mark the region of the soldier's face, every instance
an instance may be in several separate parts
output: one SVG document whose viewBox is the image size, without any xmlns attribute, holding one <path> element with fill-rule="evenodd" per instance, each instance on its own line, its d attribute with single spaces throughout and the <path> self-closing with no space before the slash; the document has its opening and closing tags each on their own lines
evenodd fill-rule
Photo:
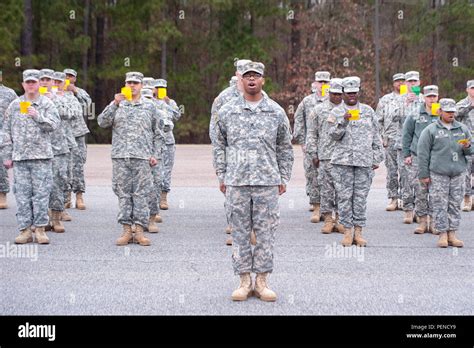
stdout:
<svg viewBox="0 0 474 348">
<path fill-rule="evenodd" d="M 249 72 L 245 74 L 244 74 L 242 79 L 241 79 L 243 86 L 245 92 L 250 95 L 255 95 L 261 92 L 262 88 L 264 84 L 264 77 L 259 74 L 255 72 Z"/>
<path fill-rule="evenodd" d="M 426 104 L 428 108 L 430 108 L 432 104 L 437 102 L 438 100 L 438 96 L 436 95 L 431 95 L 429 96 L 425 96 L 425 104 Z"/>
<path fill-rule="evenodd" d="M 472 88 L 467 88 L 466 91 L 470 99 L 474 99 L 474 87 L 470 87 Z"/>
<path fill-rule="evenodd" d="M 352 105 L 350 106 L 357 104 L 359 95 L 359 92 L 352 92 L 348 93 L 344 93 L 343 96 L 344 102 L 348 105 Z"/>
<path fill-rule="evenodd" d="M 393 82 L 393 85 L 394 89 L 398 92 L 400 92 L 400 89 L 401 85 L 405 84 L 405 80 L 397 80 Z"/>
<path fill-rule="evenodd" d="M 408 87 L 417 86 L 421 85 L 420 84 L 420 81 L 418 80 L 409 80 L 411 81 L 407 81 L 405 82 Z"/>
<path fill-rule="evenodd" d="M 330 92 L 329 95 L 330 102 L 337 105 L 338 103 L 339 105 L 342 101 L 343 95 L 342 93 L 334 93 Z"/>
<path fill-rule="evenodd" d="M 128 81 L 127 83 L 126 81 L 126 86 L 131 88 L 132 94 L 132 96 L 135 96 L 139 94 L 142 87 L 142 84 L 134 81 Z"/>
<path fill-rule="evenodd" d="M 39 85 L 42 87 L 47 87 L 48 89 L 49 90 L 53 84 L 53 83 L 52 79 L 44 77 L 40 79 L 40 81 Z"/>
<path fill-rule="evenodd" d="M 39 81 L 29 80 L 30 81 L 23 82 L 22 85 L 26 94 L 34 94 L 38 93 L 39 87 Z"/>
<path fill-rule="evenodd" d="M 322 81 L 315 81 L 314 84 L 315 87 L 319 94 L 320 92 L 321 94 L 323 84 L 327 84 L 330 82 Z"/>
<path fill-rule="evenodd" d="M 70 74 L 66 74 L 66 79 L 69 79 L 71 84 L 75 84 L 76 80 L 76 77 L 74 75 Z"/>
<path fill-rule="evenodd" d="M 440 116 L 443 122 L 444 121 L 446 123 L 452 123 L 454 121 L 455 117 L 455 113 L 453 112 L 446 112 L 442 110 L 440 110 Z"/>
<path fill-rule="evenodd" d="M 54 80 L 54 85 L 58 87 L 58 89 L 62 90 L 64 87 L 64 82 L 60 80 Z"/>
</svg>

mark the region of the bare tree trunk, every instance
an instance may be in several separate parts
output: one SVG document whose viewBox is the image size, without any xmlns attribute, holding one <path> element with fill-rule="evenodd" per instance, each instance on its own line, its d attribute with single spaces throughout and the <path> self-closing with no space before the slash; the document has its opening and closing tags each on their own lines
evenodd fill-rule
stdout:
<svg viewBox="0 0 474 348">
<path fill-rule="evenodd" d="M 376 84 L 375 95 L 375 103 L 377 103 L 380 96 L 380 32 L 379 17 L 380 13 L 379 12 L 379 0 L 375 0 L 375 37 L 374 35 L 375 41 L 375 80 Z"/>
<path fill-rule="evenodd" d="M 85 0 L 84 7 L 84 25 L 83 27 L 84 35 L 87 36 L 89 35 L 89 30 L 90 8 L 90 0 Z M 83 87 L 85 88 L 88 84 L 88 49 L 86 49 L 83 53 L 82 58 L 83 82 Z"/>
<path fill-rule="evenodd" d="M 21 37 L 21 54 L 24 56 L 28 56 L 33 54 L 33 42 L 32 38 L 33 34 L 33 17 L 32 0 L 24 0 L 24 9 L 23 7 L 25 21 L 23 27 Z"/>
</svg>

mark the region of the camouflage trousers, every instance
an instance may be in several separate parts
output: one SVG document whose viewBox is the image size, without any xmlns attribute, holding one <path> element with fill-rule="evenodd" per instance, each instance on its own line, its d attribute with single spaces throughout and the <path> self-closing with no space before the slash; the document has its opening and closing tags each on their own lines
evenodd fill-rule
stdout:
<svg viewBox="0 0 474 348">
<path fill-rule="evenodd" d="M 332 175 L 332 170 L 333 166 L 330 162 L 330 160 L 320 160 L 318 170 L 318 180 L 320 196 L 320 208 L 322 214 L 328 213 L 337 212 L 337 207 L 336 192 Z"/>
<path fill-rule="evenodd" d="M 66 154 L 56 155 L 52 160 L 53 182 L 49 200 L 49 209 L 57 211 L 63 211 L 65 202 L 65 192 L 67 192 L 68 187 L 67 178 L 68 180 L 67 173 L 68 167 L 69 153 Z"/>
<path fill-rule="evenodd" d="M 388 145 L 385 149 L 385 165 L 387 169 L 386 182 L 386 187 L 389 199 L 397 199 L 401 197 L 399 192 L 400 188 L 399 168 L 398 155 L 398 151 L 395 146 L 395 141 L 390 139 Z"/>
<path fill-rule="evenodd" d="M 119 204 L 118 222 L 121 224 L 138 224 L 144 226 L 148 225 L 150 213 L 148 203 L 151 192 L 153 188 L 153 177 L 150 165 L 148 160 L 131 158 L 129 159 L 112 159 L 113 168 L 112 183 L 112 189 L 118 198 Z"/>
<path fill-rule="evenodd" d="M 53 181 L 52 166 L 52 159 L 45 159 L 43 160 L 35 160 L 15 161 L 13 167 L 13 174 L 14 180 L 13 191 L 15 196 L 17 207 L 17 213 L 16 215 L 19 229 L 22 230 L 33 225 L 37 227 L 42 227 L 47 225 L 49 221 L 48 212 L 50 193 Z"/>
<path fill-rule="evenodd" d="M 340 222 L 344 227 L 349 228 L 356 226 L 362 227 L 366 226 L 366 214 L 367 198 L 375 171 L 368 167 L 360 167 L 337 165 L 333 164 L 333 168 L 332 175 L 334 179 L 334 184 L 336 189 L 338 210 Z"/>
<path fill-rule="evenodd" d="M 70 148 L 70 153 L 66 154 L 67 158 L 67 185 L 66 189 L 64 193 L 64 202 L 68 201 L 67 200 L 67 196 L 69 192 L 72 192 L 72 188 L 73 168 L 73 154 L 74 148 Z"/>
<path fill-rule="evenodd" d="M 414 170 L 417 169 L 417 165 L 408 165 L 404 163 L 404 157 L 402 151 L 398 149 L 398 155 L 397 157 L 400 170 L 400 174 L 401 194 L 403 205 L 403 211 L 413 211 L 415 207 L 415 188 L 417 184 L 417 171 Z"/>
<path fill-rule="evenodd" d="M 3 163 L 3 159 L 1 155 L 0 156 L 0 192 L 4 193 L 8 193 L 10 189 L 9 184 L 8 172 L 6 168 L 4 167 Z"/>
<path fill-rule="evenodd" d="M 430 177 L 431 181 L 430 188 L 430 193 L 433 200 L 433 211 L 436 231 L 437 230 L 441 232 L 454 231 L 458 230 L 460 223 L 461 213 L 460 215 L 461 203 L 463 198 L 463 194 L 465 175 L 463 174 L 451 177 L 430 172 Z"/>
<path fill-rule="evenodd" d="M 279 206 L 278 202 L 279 196 L 278 186 L 226 186 L 226 210 L 232 226 L 233 249 L 232 256 L 234 272 L 236 275 L 251 272 L 258 273 L 273 272 L 273 254 L 276 230 L 279 223 Z M 250 234 L 253 227 L 256 237 L 256 244 L 252 252 L 252 248 L 250 242 Z"/>
<path fill-rule="evenodd" d="M 464 195 L 469 196 L 473 195 L 472 194 L 472 174 L 474 170 L 473 169 L 473 156 L 467 156 L 468 164 L 465 177 L 465 188 Z M 0 186 L 0 190 L 1 192 L 1 188 Z"/>
<path fill-rule="evenodd" d="M 85 192 L 84 166 L 86 162 L 87 156 L 87 148 L 85 136 L 76 137 L 77 147 L 73 148 L 72 159 L 72 191 L 76 193 L 77 192 Z"/>
<path fill-rule="evenodd" d="M 417 216 L 421 216 L 432 215 L 432 210 L 431 203 L 429 195 L 429 185 L 420 182 L 418 177 L 419 173 L 418 162 L 417 156 L 412 155 L 412 162 L 411 166 L 404 165 L 409 168 L 409 178 L 407 192 L 407 196 L 411 199 L 410 194 L 413 195 L 414 191 L 414 206 Z M 407 205 L 412 209 L 406 209 L 404 199 L 403 204 L 404 210 L 413 210 L 413 205 Z M 411 200 L 407 201 L 411 204 Z"/>
<path fill-rule="evenodd" d="M 164 192 L 170 192 L 172 170 L 174 165 L 175 154 L 176 146 L 173 144 L 167 144 L 163 152 L 162 178 L 161 190 Z"/>
<path fill-rule="evenodd" d="M 150 193 L 149 201 L 148 202 L 150 211 L 150 215 L 158 215 L 160 210 L 159 205 L 159 200 L 161 193 L 161 178 L 162 164 L 160 159 L 158 164 L 152 168 L 153 184 L 153 188 Z"/>
<path fill-rule="evenodd" d="M 318 176 L 318 169 L 313 165 L 311 156 L 306 152 L 304 155 L 304 168 L 306 180 L 306 193 L 309 198 L 309 204 L 316 204 L 320 203 L 320 197 L 319 186 L 317 182 Z"/>
</svg>

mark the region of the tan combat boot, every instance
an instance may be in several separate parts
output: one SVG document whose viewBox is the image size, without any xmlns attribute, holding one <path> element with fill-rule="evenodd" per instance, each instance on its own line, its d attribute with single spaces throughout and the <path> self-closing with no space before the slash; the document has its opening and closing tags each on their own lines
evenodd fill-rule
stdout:
<svg viewBox="0 0 474 348">
<path fill-rule="evenodd" d="M 225 230 L 226 235 L 227 234 L 231 234 L 232 230 L 232 229 L 231 225 L 228 225 Z"/>
<path fill-rule="evenodd" d="M 352 245 L 353 241 L 353 239 L 352 228 L 345 228 L 344 235 L 343 240 L 342 238 L 341 244 L 345 247 L 349 247 Z"/>
<path fill-rule="evenodd" d="M 339 215 L 340 214 L 336 213 L 334 221 L 334 225 L 333 232 L 343 233 L 345 232 L 345 228 L 344 227 L 339 221 Z"/>
<path fill-rule="evenodd" d="M 253 229 L 252 228 L 250 235 L 250 241 L 251 245 L 255 246 L 256 244 L 256 235 Z"/>
<path fill-rule="evenodd" d="M 158 214 L 155 216 L 155 222 L 158 223 L 162 223 L 163 221 L 162 217 Z"/>
<path fill-rule="evenodd" d="M 61 220 L 64 221 L 72 221 L 72 218 L 70 214 L 65 210 L 64 209 L 61 213 Z"/>
<path fill-rule="evenodd" d="M 448 241 L 447 232 L 441 232 L 439 235 L 439 239 L 437 243 L 437 246 L 441 248 L 447 248 L 448 246 Z"/>
<path fill-rule="evenodd" d="M 464 246 L 464 242 L 456 238 L 455 233 L 455 231 L 448 231 L 448 235 L 447 239 L 448 243 L 449 246 L 458 247 L 460 248 Z"/>
<path fill-rule="evenodd" d="M 231 236 L 228 236 L 225 243 L 226 245 L 231 246 L 233 245 L 233 240 Z"/>
<path fill-rule="evenodd" d="M 155 223 L 156 219 L 156 215 L 151 215 L 149 221 L 148 228 L 147 226 L 148 232 L 153 233 L 158 233 L 159 231 L 159 230 Z"/>
<path fill-rule="evenodd" d="M 32 232 L 30 228 L 28 226 L 28 228 L 21 230 L 19 235 L 15 238 L 15 243 L 18 244 L 24 244 L 33 242 Z"/>
<path fill-rule="evenodd" d="M 321 233 L 325 234 L 329 234 L 333 231 L 334 225 L 334 224 L 331 213 L 326 213 L 322 216 L 324 216 L 324 224 L 322 228 L 321 229 Z"/>
<path fill-rule="evenodd" d="M 4 192 L 0 192 L 0 209 L 6 209 L 8 208 L 7 199 L 7 194 Z M 2 164 L 0 163 L 0 165 L 4 165 Z"/>
<path fill-rule="evenodd" d="M 57 233 L 63 233 L 65 232 L 65 228 L 61 221 L 61 211 L 58 211 L 52 210 L 51 216 L 52 214 L 51 225 L 52 229 L 51 230 Z"/>
<path fill-rule="evenodd" d="M 320 204 L 318 203 L 316 204 L 314 204 L 314 208 L 313 213 L 311 218 L 311 222 L 314 223 L 319 223 L 321 218 L 320 209 Z"/>
<path fill-rule="evenodd" d="M 70 209 L 72 206 L 72 194 L 70 190 L 67 194 L 65 205 L 65 209 Z"/>
<path fill-rule="evenodd" d="M 143 226 L 135 224 L 135 234 L 134 239 L 135 237 L 135 243 L 137 243 L 141 245 L 142 246 L 149 246 L 151 243 L 149 239 L 144 236 L 143 230 Z"/>
<path fill-rule="evenodd" d="M 422 234 L 428 231 L 428 219 L 427 215 L 425 215 L 419 217 L 419 225 L 414 231 L 415 234 Z"/>
<path fill-rule="evenodd" d="M 85 210 L 86 208 L 85 203 L 84 205 L 83 194 L 82 192 L 77 192 L 76 195 L 76 209 L 81 210 Z"/>
<path fill-rule="evenodd" d="M 123 226 L 123 232 L 121 236 L 116 241 L 116 245 L 121 246 L 129 244 L 133 238 L 131 225 L 125 224 Z"/>
<path fill-rule="evenodd" d="M 309 208 L 308 210 L 312 212 L 313 210 L 314 212 L 314 206 L 315 205 L 311 204 L 310 203 Z"/>
<path fill-rule="evenodd" d="M 160 199 L 160 204 L 159 202 L 160 209 L 164 210 L 168 210 L 169 206 L 168 207 L 167 196 L 168 192 L 161 192 Z"/>
<path fill-rule="evenodd" d="M 233 291 L 232 296 L 232 300 L 235 301 L 244 301 L 248 299 L 252 294 L 252 280 L 250 274 L 251 273 L 244 273 L 240 275 L 240 283 L 239 288 Z"/>
<path fill-rule="evenodd" d="M 367 245 L 367 241 L 366 240 L 362 238 L 362 227 L 360 226 L 355 226 L 354 229 L 354 236 L 353 243 L 360 247 L 364 247 Z"/>
<path fill-rule="evenodd" d="M 53 216 L 52 218 L 52 213 L 51 209 L 48 209 L 48 215 L 49 221 L 47 225 L 45 227 L 45 231 L 51 231 L 52 229 L 52 222 Z"/>
<path fill-rule="evenodd" d="M 45 232 L 45 228 L 43 227 L 36 227 L 35 234 L 36 240 L 38 244 L 49 244 L 50 242 Z"/>
<path fill-rule="evenodd" d="M 255 296 L 264 301 L 268 302 L 272 302 L 276 301 L 277 297 L 276 293 L 270 289 L 268 288 L 267 281 L 267 277 L 268 273 L 258 273 L 256 277 L 255 283 L 255 287 L 254 292 Z"/>
<path fill-rule="evenodd" d="M 472 201 L 471 196 L 465 195 L 464 198 L 464 204 L 462 210 L 463 211 L 467 212 L 471 211 L 472 207 Z"/>
<path fill-rule="evenodd" d="M 433 217 L 431 216 L 428 217 L 429 222 L 428 227 L 428 232 L 435 235 L 439 235 L 439 231 L 437 231 L 435 227 L 435 223 Z"/>
<path fill-rule="evenodd" d="M 403 222 L 405 224 L 412 224 L 414 219 L 414 215 L 413 210 L 408 210 L 404 212 L 406 213 L 405 214 Z"/>
<path fill-rule="evenodd" d="M 396 198 L 392 198 L 390 202 L 386 208 L 386 211 L 396 211 L 398 207 L 398 200 Z"/>
</svg>

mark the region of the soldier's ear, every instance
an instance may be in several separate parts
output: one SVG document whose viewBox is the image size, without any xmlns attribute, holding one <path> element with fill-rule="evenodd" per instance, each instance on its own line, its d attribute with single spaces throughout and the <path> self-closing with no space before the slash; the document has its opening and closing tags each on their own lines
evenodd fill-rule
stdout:
<svg viewBox="0 0 474 348">
<path fill-rule="evenodd" d="M 265 80 L 266 79 L 262 78 L 262 87 L 265 83 Z"/>
</svg>

